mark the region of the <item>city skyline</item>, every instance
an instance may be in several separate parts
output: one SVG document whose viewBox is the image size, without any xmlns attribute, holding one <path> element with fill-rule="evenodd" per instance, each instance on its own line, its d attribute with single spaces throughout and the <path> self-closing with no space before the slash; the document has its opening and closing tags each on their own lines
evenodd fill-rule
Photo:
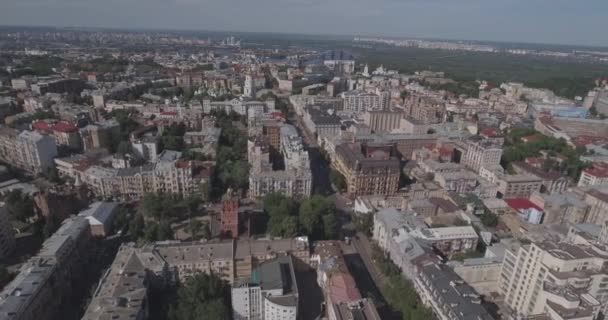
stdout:
<svg viewBox="0 0 608 320">
<path fill-rule="evenodd" d="M 600 30 L 603 24 L 601 14 L 608 11 L 608 2 L 596 0 L 587 1 L 584 6 L 564 0 L 549 1 L 543 0 L 524 1 L 514 0 L 501 2 L 473 0 L 451 1 L 385 0 L 372 4 L 363 1 L 329 0 L 292 0 L 288 1 L 266 0 L 251 2 L 236 0 L 217 2 L 203 2 L 195 0 L 150 1 L 134 0 L 123 2 L 112 0 L 104 2 L 61 0 L 48 1 L 26 0 L 17 2 L 5 1 L 0 17 L 5 25 L 29 25 L 69 27 L 190 30 L 239 32 L 275 32 L 301 34 L 317 34 L 404 37 L 456 40 L 467 40 L 596 46 L 608 46 L 608 40 L 595 30 Z M 578 18 L 575 23 L 567 22 Z"/>
</svg>

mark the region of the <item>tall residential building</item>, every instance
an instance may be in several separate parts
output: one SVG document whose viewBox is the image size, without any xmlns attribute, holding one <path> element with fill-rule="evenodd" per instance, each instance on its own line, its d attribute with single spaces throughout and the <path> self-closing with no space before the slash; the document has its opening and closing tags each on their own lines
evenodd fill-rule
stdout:
<svg viewBox="0 0 608 320">
<path fill-rule="evenodd" d="M 223 235 L 234 238 L 237 238 L 239 234 L 239 215 L 238 211 L 239 207 L 239 202 L 238 198 L 233 193 L 231 189 L 228 189 L 227 193 L 222 200 L 221 223 L 221 231 Z"/>
<path fill-rule="evenodd" d="M 492 167 L 500 165 L 503 150 L 500 146 L 488 141 L 473 141 L 471 140 L 466 143 L 466 149 L 460 163 L 462 163 L 469 168 L 478 173 L 482 167 Z"/>
<path fill-rule="evenodd" d="M 86 219 L 82 217 L 74 217 L 64 221 L 59 229 L 49 238 L 43 244 L 42 248 L 37 255 L 28 260 L 21 268 L 19 273 L 0 293 L 0 319 L 7 320 L 41 320 L 61 318 L 61 314 L 57 314 L 61 307 L 73 303 L 74 288 L 86 278 L 86 269 L 91 247 L 89 225 Z"/>
<path fill-rule="evenodd" d="M 271 260 L 263 263 L 253 271 L 250 279 L 240 282 L 235 282 L 232 287 L 231 294 L 234 320 L 296 320 L 298 316 L 299 295 L 294 267 L 293 257 L 288 255 Z"/>
<path fill-rule="evenodd" d="M 520 244 L 507 248 L 499 282 L 499 289 L 505 298 L 505 303 L 511 310 L 514 315 L 526 317 L 545 315 L 551 320 L 574 319 L 580 319 L 591 320 L 596 319 L 601 308 L 605 314 L 608 304 L 608 272 L 605 268 L 608 264 L 608 248 L 604 245 L 578 242 L 574 243 L 545 241 L 541 243 Z"/>
<path fill-rule="evenodd" d="M 391 195 L 398 191 L 400 172 L 400 165 L 399 161 L 393 154 L 393 147 L 389 145 L 363 145 L 356 143 L 354 144 L 343 144 L 336 147 L 336 158 L 333 164 L 338 171 L 345 177 L 349 195 L 353 196 L 366 195 Z"/>
<path fill-rule="evenodd" d="M 57 147 L 54 139 L 47 135 L 43 135 L 34 131 L 24 131 L 20 133 L 16 130 L 8 128 L 0 128 L 0 160 L 1 160 L 13 166 L 33 174 L 43 173 L 50 168 L 54 167 L 54 159 L 57 155 Z"/>
<path fill-rule="evenodd" d="M 373 132 L 390 132 L 396 129 L 399 129 L 401 124 L 401 120 L 404 116 L 403 112 L 389 111 L 367 111 L 363 116 L 366 125 L 368 125 Z"/>
<path fill-rule="evenodd" d="M 262 140 L 258 139 L 248 142 L 248 160 L 251 165 L 251 169 L 249 179 L 249 198 L 255 198 L 262 197 L 270 193 L 277 192 L 282 193 L 288 196 L 299 197 L 305 197 L 310 195 L 312 190 L 312 174 L 308 151 L 304 149 L 304 145 L 294 126 L 288 125 L 283 125 L 280 129 L 280 154 L 283 156 L 284 170 L 274 170 L 273 165 L 270 160 L 270 149 L 268 143 Z"/>
<path fill-rule="evenodd" d="M 374 110 L 383 110 L 383 105 L 382 100 L 380 96 L 374 93 L 368 93 L 363 91 L 357 90 L 353 90 L 355 91 L 343 92 L 341 96 L 343 100 L 343 111 L 362 112 Z"/>
<path fill-rule="evenodd" d="M 249 98 L 255 98 L 255 87 L 253 81 L 253 79 L 251 75 L 246 75 L 243 91 L 243 96 Z"/>
<path fill-rule="evenodd" d="M 13 252 L 15 248 L 15 242 L 14 231 L 10 222 L 8 212 L 5 207 L 0 207 L 0 260 L 4 259 L 10 256 Z"/>
</svg>

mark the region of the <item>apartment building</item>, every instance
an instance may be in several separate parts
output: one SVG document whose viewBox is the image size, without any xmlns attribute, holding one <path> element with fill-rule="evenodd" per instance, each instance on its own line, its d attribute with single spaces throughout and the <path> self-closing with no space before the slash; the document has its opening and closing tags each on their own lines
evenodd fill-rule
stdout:
<svg viewBox="0 0 608 320">
<path fill-rule="evenodd" d="M 493 318 L 481 304 L 481 298 L 477 292 L 460 278 L 452 269 L 445 265 L 433 262 L 423 260 L 417 264 L 417 276 L 414 282 L 421 299 L 427 305 L 431 307 L 438 319 L 443 320 L 492 320 Z"/>
<path fill-rule="evenodd" d="M 20 132 L 17 130 L 9 128 L 0 128 L 0 160 L 15 167 L 26 171 L 32 174 L 37 174 L 42 173 L 50 168 L 54 167 L 54 163 L 53 159 L 57 156 L 57 147 L 54 139 L 47 135 L 43 135 L 34 131 L 24 131 Z"/>
<path fill-rule="evenodd" d="M 390 132 L 401 127 L 401 121 L 404 115 L 403 112 L 397 111 L 368 111 L 363 114 L 364 123 L 370 127 L 373 132 Z"/>
<path fill-rule="evenodd" d="M 104 198 L 117 197 L 127 199 L 141 199 L 145 193 L 151 192 L 174 193 L 189 194 L 195 191 L 199 185 L 209 179 L 214 163 L 193 161 L 177 160 L 166 161 L 162 160 L 157 162 L 136 167 L 117 169 L 109 168 L 93 165 L 74 173 L 80 179 L 89 186 L 95 195 Z"/>
<path fill-rule="evenodd" d="M 229 113 L 234 112 L 242 116 L 246 116 L 252 113 L 269 113 L 275 110 L 275 100 L 261 101 L 247 101 L 239 99 L 235 99 L 227 101 L 213 101 L 205 99 L 202 105 L 204 114 L 209 114 L 213 111 L 223 111 L 229 114 Z"/>
<path fill-rule="evenodd" d="M 590 207 L 584 220 L 585 223 L 589 223 L 599 225 L 604 225 L 608 220 L 608 191 L 596 189 L 592 189 L 584 194 L 584 200 Z"/>
<path fill-rule="evenodd" d="M 397 192 L 399 184 L 400 172 L 400 162 L 393 154 L 393 147 L 389 145 L 378 145 L 353 143 L 355 144 L 343 144 L 336 147 L 336 157 L 332 164 L 345 178 L 349 195 L 353 197 L 364 195 L 391 195 Z"/>
<path fill-rule="evenodd" d="M 253 271 L 267 261 L 288 256 L 296 258 L 308 264 L 310 260 L 310 255 L 307 238 L 297 238 L 295 239 L 267 240 L 247 240 L 239 241 L 231 240 L 205 243 L 170 241 L 160 242 L 138 247 L 132 243 L 121 246 L 110 269 L 104 274 L 82 319 L 87 320 L 104 320 L 109 318 L 121 320 L 134 319 L 146 319 L 148 315 L 148 288 L 152 285 L 174 285 L 178 279 L 183 279 L 197 272 L 212 273 L 233 284 L 236 280 L 257 278 Z M 270 316 L 283 314 L 282 308 L 267 308 L 269 316 L 261 319 L 282 319 Z M 279 276 L 282 272 L 269 272 L 273 276 Z"/>
<path fill-rule="evenodd" d="M 608 252 L 606 246 L 588 243 L 580 243 L 556 242 L 547 241 L 539 243 L 520 243 L 507 249 L 499 281 L 499 289 L 505 297 L 505 303 L 512 311 L 512 316 L 522 316 L 526 317 L 543 315 L 552 320 L 563 319 L 580 319 L 591 320 L 596 319 L 601 308 L 605 312 L 608 305 L 608 272 L 605 268 L 608 262 Z"/>
<path fill-rule="evenodd" d="M 594 163 L 591 168 L 587 168 L 582 170 L 581 175 L 578 182 L 578 186 L 580 187 L 603 186 L 608 185 L 608 164 L 602 163 Z"/>
<path fill-rule="evenodd" d="M 373 93 L 369 93 L 359 90 L 350 91 L 341 93 L 341 97 L 343 100 L 343 111 L 362 112 L 374 110 L 383 110 L 383 105 L 381 96 L 377 94 Z"/>
<path fill-rule="evenodd" d="M 233 315 L 233 319 L 238 320 L 296 320 L 298 316 L 299 302 L 299 294 L 297 284 L 296 274 L 294 267 L 293 257 L 288 255 L 264 262 L 254 270 L 250 279 L 233 283 L 231 291 L 231 295 Z"/>
<path fill-rule="evenodd" d="M 411 94 L 405 104 L 405 114 L 406 116 L 415 120 L 422 124 L 434 124 L 443 122 L 446 112 L 446 106 L 443 100 L 435 96 L 429 96 L 418 94 Z"/>
<path fill-rule="evenodd" d="M 529 198 L 536 192 L 540 192 L 543 183 L 542 179 L 530 174 L 519 174 L 515 175 L 504 175 L 498 179 L 498 191 L 504 199 L 521 198 Z"/>
<path fill-rule="evenodd" d="M 500 165 L 500 161 L 502 156 L 502 149 L 500 145 L 497 145 L 489 141 L 482 141 L 469 140 L 466 144 L 466 150 L 462 156 L 461 163 L 467 167 L 478 173 L 482 167 L 494 167 Z"/>
<path fill-rule="evenodd" d="M 270 159 L 270 146 L 267 141 L 259 137 L 254 138 L 248 142 L 248 160 L 251 165 L 251 169 L 249 179 L 249 198 L 258 198 L 270 193 L 277 192 L 290 196 L 297 197 L 305 197 L 310 195 L 312 190 L 312 174 L 308 152 L 304 147 L 302 140 L 293 126 L 289 125 L 282 125 L 280 131 L 280 149 L 279 151 L 283 158 L 284 170 L 274 170 L 273 165 Z"/>
<path fill-rule="evenodd" d="M 21 268 L 15 279 L 5 286 L 0 293 L 0 318 L 8 320 L 37 320 L 56 319 L 58 310 L 62 305 L 70 303 L 74 288 L 85 278 L 88 256 L 91 252 L 89 224 L 83 217 L 75 217 L 65 220 L 57 231 L 43 243 L 42 248 L 38 254 L 28 260 Z"/>
</svg>

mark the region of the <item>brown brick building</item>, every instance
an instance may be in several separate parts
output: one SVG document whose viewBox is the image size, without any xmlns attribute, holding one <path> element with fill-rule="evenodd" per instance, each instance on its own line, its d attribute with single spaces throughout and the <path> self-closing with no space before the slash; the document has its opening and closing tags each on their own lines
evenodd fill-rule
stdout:
<svg viewBox="0 0 608 320">
<path fill-rule="evenodd" d="M 344 144 L 336 147 L 336 159 L 333 163 L 334 167 L 346 178 L 348 193 L 351 196 L 368 195 L 391 195 L 398 191 L 400 172 L 400 162 L 394 155 L 394 149 L 392 145 L 363 145 L 356 143 L 351 144 Z"/>
</svg>

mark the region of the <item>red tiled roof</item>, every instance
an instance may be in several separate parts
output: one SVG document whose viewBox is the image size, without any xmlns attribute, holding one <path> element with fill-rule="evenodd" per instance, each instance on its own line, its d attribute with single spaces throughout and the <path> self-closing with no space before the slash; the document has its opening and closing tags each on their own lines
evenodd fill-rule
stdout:
<svg viewBox="0 0 608 320">
<path fill-rule="evenodd" d="M 594 163 L 592 167 L 591 168 L 587 168 L 583 170 L 586 174 L 596 177 L 604 178 L 608 178 L 608 165 L 601 163 Z"/>
<path fill-rule="evenodd" d="M 59 121 L 61 122 L 57 122 L 53 127 L 53 130 L 56 131 L 60 132 L 69 133 L 77 131 L 79 129 L 74 125 L 64 121 Z"/>
<path fill-rule="evenodd" d="M 580 146 L 585 146 L 590 144 L 603 143 L 608 142 L 608 138 L 601 136 L 596 136 L 583 135 L 576 137 L 573 141 L 575 145 Z"/>
<path fill-rule="evenodd" d="M 516 199 L 508 199 L 504 200 L 507 204 L 510 207 L 516 210 L 524 210 L 532 208 L 542 211 L 543 209 L 539 207 L 529 200 L 524 198 L 518 198 Z"/>
<path fill-rule="evenodd" d="M 488 137 L 498 137 L 500 136 L 496 129 L 492 128 L 485 128 L 481 130 L 480 135 Z"/>
<path fill-rule="evenodd" d="M 533 135 L 526 136 L 521 138 L 522 141 L 527 142 L 533 141 L 541 136 L 537 134 L 533 134 Z"/>
<path fill-rule="evenodd" d="M 51 125 L 48 122 L 40 120 L 33 123 L 32 124 L 32 129 L 37 130 L 47 131 L 51 129 Z"/>
<path fill-rule="evenodd" d="M 337 273 L 329 278 L 329 293 L 331 297 L 333 303 L 347 302 L 361 299 L 361 295 L 357 287 L 353 277 L 347 273 Z"/>
</svg>

